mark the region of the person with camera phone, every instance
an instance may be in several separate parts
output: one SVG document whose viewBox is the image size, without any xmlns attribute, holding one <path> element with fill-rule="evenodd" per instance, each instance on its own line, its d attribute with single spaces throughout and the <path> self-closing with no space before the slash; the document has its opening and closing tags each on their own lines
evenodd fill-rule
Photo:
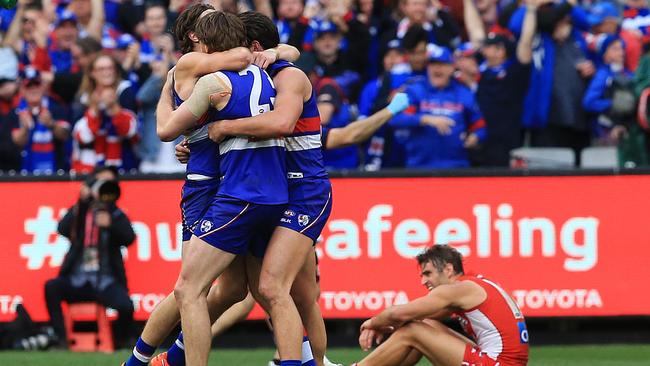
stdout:
<svg viewBox="0 0 650 366">
<path fill-rule="evenodd" d="M 70 240 L 70 248 L 64 259 L 58 277 L 48 280 L 45 285 L 45 297 L 50 318 L 60 346 L 66 347 L 66 337 L 61 307 L 61 300 L 69 303 L 93 301 L 118 311 L 119 315 L 115 325 L 115 340 L 117 345 L 124 344 L 131 335 L 130 330 L 133 320 L 134 307 L 129 295 L 121 248 L 131 245 L 135 239 L 135 234 L 130 221 L 124 212 L 117 207 L 116 203 L 120 196 L 117 170 L 109 167 L 97 167 L 94 172 L 82 185 L 77 203 L 69 209 L 58 225 L 58 232 Z"/>
</svg>

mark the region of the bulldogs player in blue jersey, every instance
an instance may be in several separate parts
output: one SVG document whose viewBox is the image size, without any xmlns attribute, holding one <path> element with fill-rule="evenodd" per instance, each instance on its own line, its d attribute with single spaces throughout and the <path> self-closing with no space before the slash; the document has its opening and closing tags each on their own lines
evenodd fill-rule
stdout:
<svg viewBox="0 0 650 366">
<path fill-rule="evenodd" d="M 221 181 L 218 193 L 203 218 L 194 229 L 190 244 L 184 252 L 182 268 L 174 293 L 181 315 L 181 321 L 186 342 L 186 359 L 188 364 L 206 366 L 210 345 L 210 326 L 207 302 L 207 292 L 211 284 L 238 255 L 251 251 L 255 255 L 263 255 L 267 239 L 249 247 L 256 235 L 263 234 L 266 229 L 269 236 L 283 212 L 288 199 L 284 147 L 284 141 L 280 138 L 257 140 L 236 136 L 219 143 Z M 164 133 L 159 133 L 163 139 L 172 139 L 201 120 L 212 107 L 216 111 L 213 118 L 233 119 L 260 114 L 272 110 L 275 93 L 271 79 L 263 70 L 256 66 L 250 66 L 241 72 L 219 72 L 207 75 L 199 79 L 190 98 L 171 114 Z M 225 20 L 233 25 L 241 21 L 234 16 L 214 11 L 200 19 L 196 27 L 196 36 L 210 49 L 218 48 L 226 34 L 230 41 L 239 34 L 232 31 L 215 33 L 214 29 L 220 29 L 219 22 Z M 240 31 L 245 31 L 242 22 Z"/>
<path fill-rule="evenodd" d="M 267 53 L 270 48 L 277 46 L 279 40 L 277 34 L 277 30 L 271 21 L 260 13 L 248 12 L 238 15 L 247 25 L 248 40 L 253 49 L 262 51 L 256 55 Z M 324 326 L 317 303 L 316 296 L 313 292 L 316 285 L 309 288 L 311 292 L 309 304 L 310 308 L 315 306 L 318 311 L 310 314 L 310 318 L 316 317 L 315 321 L 310 322 L 319 329 L 315 329 L 307 325 L 307 329 L 310 334 L 318 333 L 317 339 L 322 339 L 322 345 L 320 355 L 324 354 L 326 339 Z M 209 301 L 211 308 L 211 314 L 218 313 L 226 306 L 229 306 L 233 301 L 226 296 L 219 296 L 217 301 L 210 301 L 216 298 L 211 295 L 214 293 L 223 293 L 229 291 L 211 291 Z M 170 361 L 169 363 L 173 364 L 171 359 L 167 360 L 167 355 L 162 354 L 153 359 L 151 364 L 158 364 L 160 358 L 164 359 L 164 362 Z M 159 119 L 172 111 L 169 107 L 166 111 L 158 110 Z M 195 115 L 187 113 L 185 115 L 191 124 L 195 122 Z M 223 278 L 217 286 L 220 287 L 227 286 L 232 289 L 231 284 L 226 284 Z M 177 128 L 175 131 L 171 132 L 171 136 L 163 136 L 172 139 L 181 128 Z M 212 102 L 219 104 L 215 101 L 223 95 L 213 95 Z M 243 285 L 243 297 L 247 292 L 247 288 Z M 169 125 L 173 123 L 169 120 L 166 120 L 164 124 Z M 234 272 L 232 264 L 227 272 Z M 322 365 L 322 358 L 320 356 L 318 364 Z M 278 57 L 283 56 L 281 48 Z M 161 105 L 164 101 L 165 92 L 161 101 Z M 169 351 L 169 358 L 171 354 L 174 347 Z M 311 279 L 315 270 L 311 270 Z M 212 308 L 217 306 L 217 312 Z M 182 342 L 182 336 L 177 340 Z M 309 343 L 305 342 L 308 349 Z M 276 57 L 273 61 L 278 61 Z M 200 84 L 197 88 L 201 88 Z"/>
<path fill-rule="evenodd" d="M 194 27 L 201 16 L 214 11 L 212 6 L 198 3 L 187 8 L 177 19 L 174 32 L 178 37 L 179 46 L 184 55 L 170 73 L 171 87 L 164 90 L 161 99 L 172 99 L 170 105 L 177 107 L 189 96 L 199 76 L 219 69 L 232 70 L 240 70 L 248 65 L 252 60 L 261 65 L 268 64 L 269 60 L 283 58 L 295 60 L 300 54 L 293 46 L 282 45 L 263 53 L 252 54 L 248 48 L 238 47 L 222 52 L 216 52 L 209 54 L 200 52 L 202 47 L 194 33 Z M 188 164 L 186 181 L 183 187 L 181 205 L 184 249 L 191 236 L 191 227 L 195 225 L 209 205 L 219 186 L 219 175 L 217 146 L 209 141 L 205 132 L 205 126 L 199 126 L 187 134 L 196 157 Z M 180 319 L 174 297 L 170 295 L 159 304 L 151 315 L 130 357 L 125 364 L 129 366 L 142 366 L 148 364 L 157 346 L 161 344 Z M 223 274 L 224 280 L 230 287 L 221 286 L 222 298 L 226 292 L 233 299 L 238 299 L 241 286 L 246 286 L 246 281 L 239 276 L 240 271 L 227 271 Z M 218 316 L 237 300 L 232 300 L 220 309 L 215 309 L 215 316 Z M 221 49 L 229 48 L 228 43 L 223 43 Z M 166 124 L 167 120 L 158 120 Z M 158 116 L 162 115 L 159 109 Z M 178 343 L 182 346 L 182 340 Z"/>
</svg>

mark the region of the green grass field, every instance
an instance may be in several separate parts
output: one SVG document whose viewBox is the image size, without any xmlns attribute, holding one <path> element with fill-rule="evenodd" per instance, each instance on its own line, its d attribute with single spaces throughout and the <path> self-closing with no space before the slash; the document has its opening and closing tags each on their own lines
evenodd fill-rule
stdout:
<svg viewBox="0 0 650 366">
<path fill-rule="evenodd" d="M 641 366 L 650 365 L 650 345 L 612 345 L 601 346 L 532 347 L 529 365 L 536 366 Z M 58 351 L 44 352 L 0 352 L 0 366 L 119 366 L 122 361 L 126 359 L 128 352 L 123 351 L 112 354 L 86 353 L 74 353 Z M 269 349 L 226 349 L 213 351 L 210 361 L 210 365 L 247 366 L 266 366 L 273 351 Z M 336 348 L 328 350 L 328 357 L 333 361 L 342 363 L 347 365 L 363 357 L 363 352 L 356 348 Z M 427 365 L 430 363 L 422 362 L 418 365 Z"/>
</svg>

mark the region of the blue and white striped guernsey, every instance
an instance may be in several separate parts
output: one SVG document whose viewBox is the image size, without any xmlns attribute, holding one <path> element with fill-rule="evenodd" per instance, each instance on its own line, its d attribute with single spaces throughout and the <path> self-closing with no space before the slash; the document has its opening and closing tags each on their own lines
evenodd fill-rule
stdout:
<svg viewBox="0 0 650 366">
<path fill-rule="evenodd" d="M 221 177 L 221 183 L 219 195 L 231 197 L 251 203 L 271 205 L 288 203 L 288 197 L 285 144 L 283 138 L 258 139 L 245 136 L 236 136 L 227 138 L 219 144 Z M 276 94 L 273 82 L 265 71 L 256 66 L 252 65 L 239 72 L 224 71 L 220 73 L 229 79 L 232 86 L 232 93 L 229 101 L 221 111 L 216 112 L 214 117 L 219 120 L 252 117 L 272 110 Z"/>
<path fill-rule="evenodd" d="M 287 154 L 287 169 L 289 178 L 320 179 L 327 179 L 328 175 L 325 169 L 322 150 L 320 117 L 314 92 L 312 90 L 312 95 L 307 101 L 303 103 L 303 109 L 301 114 L 292 133 L 285 138 Z M 271 76 L 275 76 L 279 71 L 287 67 L 297 67 L 293 64 L 284 60 L 280 60 L 269 66 L 268 71 Z"/>
</svg>

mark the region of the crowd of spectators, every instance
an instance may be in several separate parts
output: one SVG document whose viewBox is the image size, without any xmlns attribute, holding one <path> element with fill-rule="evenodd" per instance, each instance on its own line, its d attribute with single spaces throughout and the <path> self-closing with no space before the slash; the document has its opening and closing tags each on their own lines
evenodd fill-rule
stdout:
<svg viewBox="0 0 650 366">
<path fill-rule="evenodd" d="M 397 90 L 405 90 L 412 106 L 380 129 L 364 144 L 325 152 L 325 160 L 329 169 L 448 168 L 477 166 L 509 167 L 511 150 L 522 146 L 571 148 L 579 161 L 580 151 L 589 146 L 611 145 L 636 155 L 631 159 L 641 164 L 647 163 L 647 117 L 644 113 L 650 86 L 650 53 L 645 54 L 650 38 L 650 6 L 647 0 L 210 0 L 216 8 L 232 12 L 257 10 L 275 19 L 282 42 L 298 47 L 302 54 L 296 64 L 308 74 L 317 93 L 322 124 L 339 128 L 384 108 Z M 0 170 L 44 174 L 71 171 L 85 173 L 100 165 L 115 166 L 129 172 L 172 172 L 184 169 L 174 158 L 173 143 L 163 143 L 156 137 L 155 108 L 167 73 L 181 55 L 170 30 L 179 12 L 192 2 L 187 0 L 19 0 L 16 9 L 0 10 Z"/>
</svg>

